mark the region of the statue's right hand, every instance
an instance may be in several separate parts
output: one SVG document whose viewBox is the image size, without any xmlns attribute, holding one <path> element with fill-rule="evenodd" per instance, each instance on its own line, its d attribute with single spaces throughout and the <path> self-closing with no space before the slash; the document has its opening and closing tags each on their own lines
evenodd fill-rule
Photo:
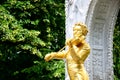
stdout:
<svg viewBox="0 0 120 80">
<path fill-rule="evenodd" d="M 44 61 L 48 61 L 52 59 L 54 57 L 50 54 L 46 54 L 44 59 L 46 60 Z"/>
</svg>

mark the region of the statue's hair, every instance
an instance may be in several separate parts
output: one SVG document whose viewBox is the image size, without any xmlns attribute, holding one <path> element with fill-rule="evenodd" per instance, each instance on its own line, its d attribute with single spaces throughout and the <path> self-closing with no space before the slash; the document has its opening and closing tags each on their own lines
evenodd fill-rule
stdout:
<svg viewBox="0 0 120 80">
<path fill-rule="evenodd" d="M 85 37 L 87 35 L 88 31 L 87 26 L 84 24 L 80 22 L 78 23 L 77 23 L 73 26 L 75 27 L 76 26 L 80 26 L 82 28 L 82 32 L 84 33 L 82 33 Z"/>
</svg>

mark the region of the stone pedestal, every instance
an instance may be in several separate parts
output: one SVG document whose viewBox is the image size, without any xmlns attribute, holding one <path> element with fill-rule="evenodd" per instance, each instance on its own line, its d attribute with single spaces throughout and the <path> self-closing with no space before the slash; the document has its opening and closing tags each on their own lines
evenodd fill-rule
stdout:
<svg viewBox="0 0 120 80">
<path fill-rule="evenodd" d="M 112 44 L 113 32 L 115 23 L 117 16 L 117 14 L 119 10 L 120 4 L 120 0 L 66 0 L 66 35 L 66 39 L 72 37 L 72 26 L 77 22 L 82 22 L 88 25 L 89 33 L 87 37 L 87 41 L 88 41 L 91 47 L 91 53 L 87 60 L 86 59 L 85 65 L 90 77 L 90 80 L 113 80 L 113 65 Z M 70 80 L 68 78 L 67 72 L 66 75 L 66 80 Z"/>
</svg>

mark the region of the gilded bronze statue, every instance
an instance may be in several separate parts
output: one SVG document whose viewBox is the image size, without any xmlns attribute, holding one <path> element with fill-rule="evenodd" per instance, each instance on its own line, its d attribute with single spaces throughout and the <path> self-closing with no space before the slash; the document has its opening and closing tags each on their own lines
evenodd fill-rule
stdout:
<svg viewBox="0 0 120 80">
<path fill-rule="evenodd" d="M 73 27 L 73 38 L 71 39 L 66 40 L 65 47 L 68 46 L 68 49 L 67 50 L 63 50 L 63 49 L 57 52 L 51 52 L 51 53 L 46 55 L 45 58 L 46 61 L 48 61 L 52 59 L 66 59 L 68 73 L 70 78 L 70 80 L 89 80 L 89 77 L 85 69 L 84 64 L 84 63 L 86 59 L 90 53 L 90 48 L 89 44 L 85 41 L 86 36 L 88 32 L 87 26 L 85 24 L 81 23 L 76 23 Z"/>
</svg>

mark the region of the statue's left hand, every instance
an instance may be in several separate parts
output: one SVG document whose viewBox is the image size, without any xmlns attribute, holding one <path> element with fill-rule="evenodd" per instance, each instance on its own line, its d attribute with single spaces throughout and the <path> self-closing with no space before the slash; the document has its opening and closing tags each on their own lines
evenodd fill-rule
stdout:
<svg viewBox="0 0 120 80">
<path fill-rule="evenodd" d="M 70 47 L 72 47 L 72 39 L 67 39 L 65 44 L 69 46 Z"/>
</svg>

